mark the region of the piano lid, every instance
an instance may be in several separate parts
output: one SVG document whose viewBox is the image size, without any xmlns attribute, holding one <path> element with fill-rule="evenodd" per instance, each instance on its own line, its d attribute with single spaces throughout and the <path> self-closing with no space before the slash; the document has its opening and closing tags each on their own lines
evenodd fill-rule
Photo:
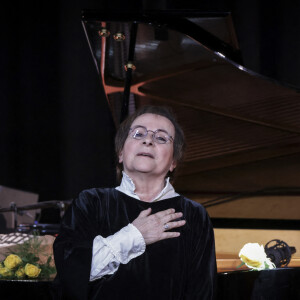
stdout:
<svg viewBox="0 0 300 300">
<path fill-rule="evenodd" d="M 187 153 L 175 187 L 181 192 L 215 192 L 252 191 L 274 187 L 290 188 L 299 186 L 299 168 L 288 159 L 294 154 L 299 162 L 300 138 L 300 96 L 295 88 L 300 87 L 300 79 L 296 78 L 293 82 L 276 77 L 270 78 L 258 73 L 261 66 L 257 63 L 255 69 L 248 66 L 255 66 L 253 57 L 249 59 L 242 48 L 246 45 L 245 36 L 237 37 L 237 33 L 241 31 L 232 20 L 237 18 L 229 12 L 177 11 L 164 10 L 160 11 L 127 12 L 100 10 L 83 12 L 83 25 L 97 70 L 116 124 L 128 113 L 145 104 L 155 104 L 168 105 L 172 107 L 184 129 L 187 141 Z M 282 178 L 274 177 L 274 168 L 268 166 L 271 161 L 285 174 Z M 235 168 L 242 170 L 249 169 L 252 175 L 242 181 L 244 174 L 231 172 Z M 256 168 L 257 172 L 267 169 L 267 173 L 255 178 L 253 170 L 257 162 L 262 163 Z M 292 164 L 297 176 L 286 176 Z M 243 47 L 239 44 L 238 40 L 243 40 Z"/>
</svg>

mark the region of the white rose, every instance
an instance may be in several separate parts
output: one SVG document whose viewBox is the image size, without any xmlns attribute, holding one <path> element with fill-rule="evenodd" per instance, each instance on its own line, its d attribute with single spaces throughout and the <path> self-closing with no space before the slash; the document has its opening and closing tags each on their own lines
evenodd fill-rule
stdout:
<svg viewBox="0 0 300 300">
<path fill-rule="evenodd" d="M 268 267 L 267 268 L 271 269 L 275 268 L 274 264 L 271 262 L 269 258 L 267 258 L 263 245 L 259 245 L 258 243 L 248 243 L 244 245 L 244 246 L 240 251 L 239 256 L 240 258 L 247 266 L 248 267 L 252 269 L 259 270 L 266 269 L 265 263 Z"/>
</svg>

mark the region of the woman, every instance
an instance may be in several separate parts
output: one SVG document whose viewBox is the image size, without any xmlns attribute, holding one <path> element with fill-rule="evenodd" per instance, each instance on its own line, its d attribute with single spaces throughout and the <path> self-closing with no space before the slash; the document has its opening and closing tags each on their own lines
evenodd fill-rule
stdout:
<svg viewBox="0 0 300 300">
<path fill-rule="evenodd" d="M 121 185 L 114 189 L 93 189 L 82 192 L 67 211 L 62 222 L 61 231 L 54 244 L 54 253 L 58 274 L 57 278 L 60 288 L 60 298 L 65 299 L 187 299 L 211 299 L 213 295 L 216 267 L 213 230 L 208 215 L 202 206 L 176 193 L 169 181 L 169 175 L 173 174 L 178 162 L 182 159 L 184 144 L 184 137 L 181 129 L 168 109 L 160 107 L 144 106 L 122 123 L 116 137 L 116 151 L 118 158 L 118 171 L 123 173 Z"/>
</svg>

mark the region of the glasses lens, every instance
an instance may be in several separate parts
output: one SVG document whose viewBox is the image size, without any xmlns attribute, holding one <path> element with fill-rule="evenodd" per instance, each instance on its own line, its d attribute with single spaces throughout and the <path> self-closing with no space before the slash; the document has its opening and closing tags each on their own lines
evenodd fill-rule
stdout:
<svg viewBox="0 0 300 300">
<path fill-rule="evenodd" d="M 160 144 L 164 144 L 168 142 L 170 139 L 168 135 L 169 134 L 167 134 L 163 131 L 159 131 L 159 130 L 155 133 L 154 137 L 155 141 Z"/>
<path fill-rule="evenodd" d="M 132 132 L 131 136 L 135 139 L 140 139 L 144 138 L 147 134 L 147 132 L 146 128 L 142 127 L 136 127 L 138 128 L 134 128 L 132 131 Z"/>
</svg>

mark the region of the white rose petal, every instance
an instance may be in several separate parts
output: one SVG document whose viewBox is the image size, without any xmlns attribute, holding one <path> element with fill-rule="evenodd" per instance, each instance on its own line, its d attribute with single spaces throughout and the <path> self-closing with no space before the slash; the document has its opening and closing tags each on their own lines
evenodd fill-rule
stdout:
<svg viewBox="0 0 300 300">
<path fill-rule="evenodd" d="M 275 269 L 276 267 L 274 263 L 268 258 L 267 258 L 265 262 L 268 266 L 270 270 L 271 269 Z"/>
<path fill-rule="evenodd" d="M 265 261 L 268 265 L 272 264 L 270 260 L 267 258 L 263 245 L 259 245 L 258 243 L 246 243 L 239 253 L 239 256 L 244 263 L 250 268 L 254 269 L 259 270 L 265 269 Z"/>
</svg>

